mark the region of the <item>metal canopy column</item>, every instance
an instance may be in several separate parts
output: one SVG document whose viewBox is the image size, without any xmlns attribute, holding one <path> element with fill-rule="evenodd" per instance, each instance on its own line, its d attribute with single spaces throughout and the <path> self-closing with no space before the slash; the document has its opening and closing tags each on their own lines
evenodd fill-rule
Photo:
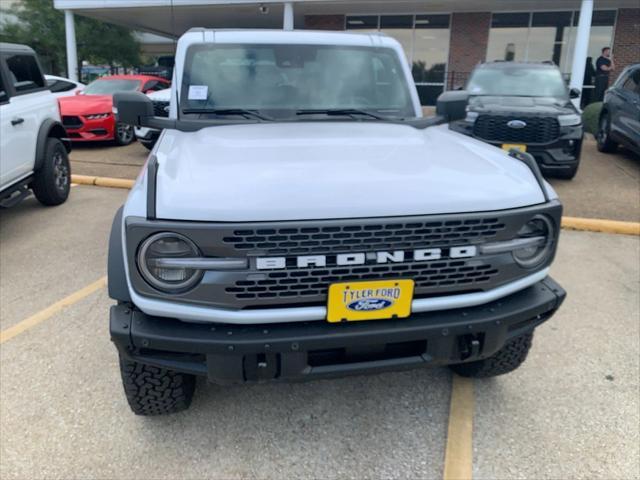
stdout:
<svg viewBox="0 0 640 480">
<path fill-rule="evenodd" d="M 284 2 L 283 23 L 283 30 L 290 31 L 294 29 L 294 11 L 292 2 Z"/>
<path fill-rule="evenodd" d="M 67 74 L 70 79 L 74 81 L 78 81 L 78 69 L 77 50 L 75 30 L 74 20 L 74 16 L 73 12 L 69 10 L 65 10 L 65 22 L 66 44 L 67 68 Z"/>
<path fill-rule="evenodd" d="M 572 65 L 570 83 L 570 88 L 576 88 L 582 91 L 586 64 L 586 60 L 588 52 L 588 47 L 593 9 L 593 0 L 582 0 L 576 36 Z M 580 109 L 580 97 L 572 100 L 576 108 Z"/>
</svg>

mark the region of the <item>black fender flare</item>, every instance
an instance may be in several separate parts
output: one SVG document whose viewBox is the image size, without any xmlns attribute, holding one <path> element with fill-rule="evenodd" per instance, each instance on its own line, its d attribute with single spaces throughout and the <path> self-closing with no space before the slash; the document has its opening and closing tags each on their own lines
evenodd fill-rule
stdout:
<svg viewBox="0 0 640 480">
<path fill-rule="evenodd" d="M 125 268 L 125 260 L 122 245 L 122 227 L 123 207 L 120 207 L 116 213 L 113 221 L 109 239 L 107 272 L 108 276 L 108 291 L 109 297 L 120 302 L 130 302 L 132 301 L 129 293 Z"/>
<path fill-rule="evenodd" d="M 52 119 L 46 119 L 41 125 L 38 133 L 36 145 L 36 153 L 34 170 L 38 170 L 42 165 L 45 159 L 46 145 L 48 138 L 57 138 L 62 141 L 68 154 L 71 150 L 71 142 L 68 140 L 66 130 L 60 122 Z"/>
</svg>

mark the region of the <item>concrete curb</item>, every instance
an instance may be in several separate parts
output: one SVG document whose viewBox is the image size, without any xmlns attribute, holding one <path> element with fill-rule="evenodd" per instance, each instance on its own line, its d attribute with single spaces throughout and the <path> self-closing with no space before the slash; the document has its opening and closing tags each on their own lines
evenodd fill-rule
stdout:
<svg viewBox="0 0 640 480">
<path fill-rule="evenodd" d="M 635 222 L 618 221 L 603 219 L 597 219 L 570 217 L 562 217 L 562 228 L 571 230 L 586 231 L 640 236 L 640 222 Z"/>
<path fill-rule="evenodd" d="M 570 230 L 599 232 L 640 236 L 640 222 L 634 222 L 618 221 L 603 219 L 580 218 L 574 217 L 562 217 L 562 228 Z M 72 183 L 105 187 L 129 189 L 134 185 L 134 180 L 80 175 L 72 175 Z"/>
<path fill-rule="evenodd" d="M 87 185 L 91 185 L 114 188 L 132 189 L 135 180 L 113 178 L 109 177 L 100 177 L 81 175 L 72 175 L 71 178 L 72 183 Z"/>
</svg>

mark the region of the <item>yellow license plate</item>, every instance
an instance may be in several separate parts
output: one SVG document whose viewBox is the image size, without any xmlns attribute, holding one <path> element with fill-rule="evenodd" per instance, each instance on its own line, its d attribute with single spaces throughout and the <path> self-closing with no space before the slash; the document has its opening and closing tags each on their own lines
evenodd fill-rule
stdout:
<svg viewBox="0 0 640 480">
<path fill-rule="evenodd" d="M 523 144 L 503 144 L 502 147 L 503 150 L 508 151 L 513 148 L 520 150 L 522 152 L 526 152 L 527 148 L 527 146 Z"/>
<path fill-rule="evenodd" d="M 327 313 L 327 322 L 338 322 L 398 318 L 404 318 L 411 315 L 411 305 L 413 297 L 414 281 L 409 279 L 397 280 L 367 281 L 339 283 L 330 285 L 328 298 Z"/>
</svg>

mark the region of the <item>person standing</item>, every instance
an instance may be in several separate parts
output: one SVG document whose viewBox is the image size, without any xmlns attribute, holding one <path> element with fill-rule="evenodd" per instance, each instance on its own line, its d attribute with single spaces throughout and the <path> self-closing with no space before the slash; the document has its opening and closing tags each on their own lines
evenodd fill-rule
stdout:
<svg viewBox="0 0 640 480">
<path fill-rule="evenodd" d="M 583 108 L 587 105 L 591 103 L 591 99 L 593 95 L 592 89 L 595 73 L 595 69 L 593 63 L 592 57 L 587 57 L 585 68 L 585 72 L 581 100 L 581 108 Z"/>
<path fill-rule="evenodd" d="M 609 47 L 603 47 L 601 53 L 596 62 L 596 71 L 595 84 L 594 101 L 602 101 L 604 96 L 604 91 L 608 88 L 610 72 L 616 67 L 611 57 L 611 51 Z"/>
</svg>

